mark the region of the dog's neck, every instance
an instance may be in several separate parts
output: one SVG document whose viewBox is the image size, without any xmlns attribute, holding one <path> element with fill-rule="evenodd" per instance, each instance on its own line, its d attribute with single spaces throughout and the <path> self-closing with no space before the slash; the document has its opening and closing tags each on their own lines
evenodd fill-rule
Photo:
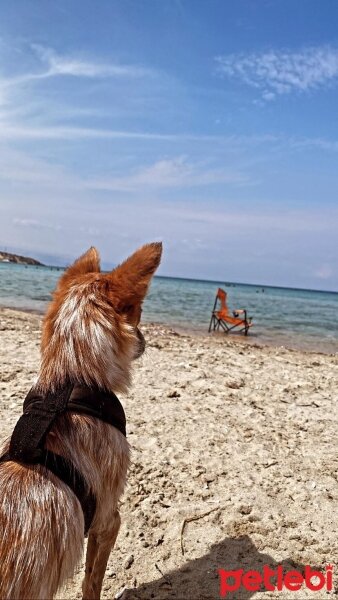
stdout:
<svg viewBox="0 0 338 600">
<path fill-rule="evenodd" d="M 24 412 L 28 412 L 38 410 L 38 413 L 45 411 L 49 419 L 55 412 L 55 416 L 63 412 L 69 411 L 77 413 L 84 414 L 98 418 L 111 424 L 118 428 L 126 436 L 126 422 L 123 408 L 118 398 L 115 393 L 95 386 L 90 387 L 79 383 L 73 383 L 68 379 L 65 385 L 55 390 L 50 390 L 46 393 L 42 393 L 38 387 L 34 386 L 27 395 L 23 406 Z"/>
<path fill-rule="evenodd" d="M 82 385 L 119 392 L 126 392 L 130 384 L 131 363 L 134 356 L 134 332 L 126 325 L 123 336 L 128 339 L 128 343 L 121 346 L 115 340 L 112 332 L 108 332 L 92 327 L 86 336 L 78 337 L 78 331 L 64 335 L 56 329 L 48 345 L 43 351 L 37 382 L 38 387 L 44 392 L 65 385 L 68 379 Z"/>
</svg>

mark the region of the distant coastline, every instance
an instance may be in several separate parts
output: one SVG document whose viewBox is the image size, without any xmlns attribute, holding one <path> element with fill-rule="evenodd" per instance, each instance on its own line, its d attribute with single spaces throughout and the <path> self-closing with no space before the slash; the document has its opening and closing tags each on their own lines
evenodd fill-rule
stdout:
<svg viewBox="0 0 338 600">
<path fill-rule="evenodd" d="M 45 266 L 44 264 L 37 260 L 30 257 L 23 256 L 3 251 L 0 251 L 0 262 L 10 263 L 14 263 L 26 265 L 32 265 Z"/>
</svg>

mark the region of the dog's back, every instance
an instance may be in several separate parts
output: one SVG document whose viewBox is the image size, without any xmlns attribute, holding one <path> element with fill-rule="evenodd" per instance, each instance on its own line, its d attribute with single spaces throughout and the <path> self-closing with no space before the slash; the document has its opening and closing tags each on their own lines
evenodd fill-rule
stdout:
<svg viewBox="0 0 338 600">
<path fill-rule="evenodd" d="M 41 366 L 37 386 L 42 395 L 68 381 L 105 390 L 125 391 L 129 385 L 131 361 L 142 353 L 145 341 L 137 328 L 141 313 L 141 305 L 151 278 L 160 261 L 161 244 L 149 244 L 138 251 L 110 274 L 100 274 L 97 250 L 91 249 L 70 267 L 61 278 L 44 322 Z M 0 464 L 0 600 L 52 598 L 68 577 L 73 574 L 82 557 L 84 533 L 84 516 L 80 502 L 70 487 L 42 465 L 24 465 L 10 460 Z M 66 459 L 79 471 L 96 500 L 96 512 L 89 531 L 83 596 L 87 599 L 99 597 L 106 564 L 120 526 L 118 502 L 124 488 L 129 461 L 129 447 L 125 436 L 115 427 L 92 416 L 69 412 L 57 416 L 45 440 L 44 448 Z"/>
</svg>

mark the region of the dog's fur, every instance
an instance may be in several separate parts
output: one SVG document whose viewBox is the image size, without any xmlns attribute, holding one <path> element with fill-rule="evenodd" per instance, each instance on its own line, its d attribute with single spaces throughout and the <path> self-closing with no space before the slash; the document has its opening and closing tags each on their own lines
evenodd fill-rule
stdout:
<svg viewBox="0 0 338 600">
<path fill-rule="evenodd" d="M 109 274 L 100 273 L 98 252 L 93 247 L 75 262 L 61 277 L 44 320 L 41 349 L 41 366 L 36 385 L 44 393 L 64 384 L 69 378 L 75 383 L 98 386 L 115 392 L 125 392 L 130 382 L 131 361 L 144 351 L 144 340 L 137 327 L 140 320 L 142 303 L 153 275 L 160 262 L 162 247 L 160 243 L 146 244 Z M 42 466 L 25 466 L 11 461 L 0 464 L 0 599 L 50 599 L 74 572 L 82 557 L 84 537 L 84 520 L 80 503 L 69 487 Z M 89 532 L 85 576 L 82 587 L 84 599 L 99 598 L 107 561 L 120 527 L 118 503 L 124 488 L 129 461 L 129 448 L 126 439 L 117 429 L 93 417 L 70 413 L 58 417 L 46 439 L 46 448 L 70 459 L 82 474 L 97 499 L 97 509 Z"/>
</svg>

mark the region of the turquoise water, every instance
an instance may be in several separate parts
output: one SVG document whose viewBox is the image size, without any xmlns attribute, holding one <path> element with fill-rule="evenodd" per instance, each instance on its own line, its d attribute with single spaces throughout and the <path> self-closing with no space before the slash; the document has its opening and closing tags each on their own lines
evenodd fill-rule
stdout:
<svg viewBox="0 0 338 600">
<path fill-rule="evenodd" d="M 230 309 L 246 308 L 249 315 L 253 317 L 254 326 L 249 335 L 250 340 L 260 343 L 269 343 L 330 353 L 338 352 L 338 294 L 334 293 L 248 285 L 158 277 L 153 280 L 150 292 L 144 304 L 143 320 L 156 322 L 207 333 L 216 291 L 219 286 L 227 290 Z M 50 298 L 51 293 L 61 273 L 62 269 L 0 263 L 0 305 L 10 307 L 43 312 Z"/>
</svg>

